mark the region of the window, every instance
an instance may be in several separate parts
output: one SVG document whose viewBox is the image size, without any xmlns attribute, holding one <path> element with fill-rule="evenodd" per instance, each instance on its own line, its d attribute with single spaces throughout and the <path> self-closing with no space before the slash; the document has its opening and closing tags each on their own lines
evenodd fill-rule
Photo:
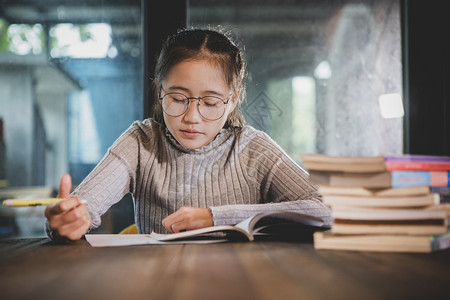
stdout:
<svg viewBox="0 0 450 300">
<path fill-rule="evenodd" d="M 247 100 L 243 108 L 248 124 L 265 131 L 273 138 L 297 161 L 301 163 L 299 153 L 311 152 L 335 155 L 373 155 L 402 153 L 403 141 L 403 109 L 389 112 L 396 107 L 402 109 L 402 81 L 400 7 L 399 1 L 333 1 L 329 0 L 311 1 L 291 1 L 287 0 L 273 1 L 236 1 L 229 3 L 222 1 L 190 0 L 190 22 L 193 27 L 223 26 L 231 30 L 245 48 L 248 65 Z"/>
<path fill-rule="evenodd" d="M 142 101 L 141 0 L 89 1 L 37 1 L 9 1 L 3 4 L 0 14 L 0 104 L 0 118 L 3 124 L 2 136 L 5 150 L 0 156 L 2 188 L 0 194 L 3 199 L 7 196 L 51 196 L 58 189 L 60 175 L 69 172 L 72 176 L 74 185 L 78 184 L 95 166 L 115 139 L 136 119 L 142 119 Z M 10 210 L 0 207 L 0 237 L 14 235 L 24 236 L 43 235 L 43 207 Z M 38 223 L 32 218 L 40 218 Z"/>
</svg>

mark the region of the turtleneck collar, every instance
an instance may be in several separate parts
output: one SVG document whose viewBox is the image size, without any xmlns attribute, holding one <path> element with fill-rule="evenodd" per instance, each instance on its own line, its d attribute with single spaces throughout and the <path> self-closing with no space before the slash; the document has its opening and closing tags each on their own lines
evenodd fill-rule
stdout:
<svg viewBox="0 0 450 300">
<path fill-rule="evenodd" d="M 170 132 L 167 127 L 164 130 L 166 136 L 169 143 L 170 144 L 177 149 L 185 153 L 196 154 L 204 154 L 209 152 L 215 149 L 224 143 L 230 138 L 232 130 L 224 128 L 223 127 L 215 138 L 215 139 L 205 146 L 197 149 L 190 149 L 185 147 L 178 142 L 173 136 Z"/>
</svg>

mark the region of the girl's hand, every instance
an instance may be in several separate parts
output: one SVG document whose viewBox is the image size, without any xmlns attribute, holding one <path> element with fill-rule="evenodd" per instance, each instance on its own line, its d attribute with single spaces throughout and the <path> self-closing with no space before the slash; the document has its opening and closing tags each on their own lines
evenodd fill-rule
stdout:
<svg viewBox="0 0 450 300">
<path fill-rule="evenodd" d="M 81 238 L 91 226 L 91 220 L 87 212 L 87 206 L 80 201 L 82 200 L 77 197 L 70 197 L 70 192 L 72 187 L 72 183 L 70 175 L 66 174 L 61 177 L 58 197 L 67 199 L 47 207 L 45 211 L 45 215 L 48 219 L 50 228 L 56 231 L 60 236 L 65 237 L 71 240 L 77 240 Z"/>
<path fill-rule="evenodd" d="M 210 210 L 207 208 L 183 207 L 179 209 L 179 210 L 165 218 L 162 222 L 162 224 L 170 233 L 174 233 L 206 227 L 213 226 L 213 217 Z"/>
</svg>

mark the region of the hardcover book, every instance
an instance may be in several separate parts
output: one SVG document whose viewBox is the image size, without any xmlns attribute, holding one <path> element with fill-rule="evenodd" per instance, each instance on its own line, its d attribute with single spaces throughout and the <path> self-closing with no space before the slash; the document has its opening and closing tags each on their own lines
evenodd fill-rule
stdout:
<svg viewBox="0 0 450 300">
<path fill-rule="evenodd" d="M 450 172 L 444 171 L 392 171 L 392 176 L 391 185 L 397 187 L 401 187 L 421 185 L 433 187 L 446 187 L 450 185 Z"/>
<path fill-rule="evenodd" d="M 333 172 L 323 171 L 309 170 L 310 176 L 310 180 L 315 184 L 331 186 L 352 187 L 380 188 L 386 188 L 391 187 L 391 172 L 373 172 L 365 173 L 343 172 Z"/>
<path fill-rule="evenodd" d="M 365 235 L 374 234 L 395 234 L 418 235 L 433 235 L 446 234 L 448 230 L 447 222 L 441 221 L 437 222 L 428 220 L 422 221 L 417 220 L 407 221 L 362 221 L 360 222 L 352 220 L 353 221 L 338 219 L 333 224 L 331 230 L 334 234 L 353 234 L 360 235 L 367 234 Z"/>
<path fill-rule="evenodd" d="M 450 172 L 444 171 L 402 171 L 380 172 L 366 173 L 344 172 L 331 172 L 310 170 L 310 180 L 315 183 L 321 185 L 335 186 L 352 187 L 361 186 L 359 187 L 376 188 L 401 187 L 419 186 L 442 187 L 448 187 L 450 184 Z"/>
<path fill-rule="evenodd" d="M 348 187 L 332 186 L 320 185 L 318 189 L 319 193 L 323 195 L 357 196 L 378 197 L 392 197 L 407 196 L 430 195 L 430 187 L 426 186 L 417 186 L 398 188 L 384 188 L 380 189 L 360 187 Z"/>
<path fill-rule="evenodd" d="M 405 155 L 389 156 L 334 156 L 318 154 L 301 154 L 300 157 L 303 162 L 303 167 L 309 170 L 324 171 L 335 171 L 360 173 L 377 172 L 401 170 L 408 171 L 450 171 L 450 157 L 444 156 Z"/>
<path fill-rule="evenodd" d="M 347 206 L 358 207 L 368 207 L 373 208 L 382 207 L 387 208 L 410 207 L 419 207 L 428 206 L 440 203 L 440 199 L 439 195 L 435 194 L 429 194 L 425 195 L 405 196 L 388 197 L 378 196 L 359 196 L 337 195 L 323 195 L 323 202 L 327 205 L 334 207 L 342 206 L 349 207 Z"/>
<path fill-rule="evenodd" d="M 446 156 L 417 155 L 404 155 L 394 156 L 385 156 L 386 167 L 388 171 L 400 170 L 421 171 L 450 171 L 450 157 Z"/>
<path fill-rule="evenodd" d="M 353 172 L 356 173 L 381 172 L 386 171 L 386 168 L 383 156 L 332 156 L 317 154 L 301 154 L 300 157 L 302 160 L 304 168 L 309 170 L 328 171 Z"/>
<path fill-rule="evenodd" d="M 371 208 L 348 206 L 337 206 L 332 208 L 332 215 L 335 221 L 340 219 L 344 220 L 367 221 L 413 221 L 432 220 L 441 223 L 446 223 L 448 216 L 446 205 L 440 204 L 442 205 L 432 205 L 421 208 L 377 208 L 369 207 Z"/>
<path fill-rule="evenodd" d="M 385 156 L 385 161 L 392 162 L 396 161 L 399 162 L 449 162 L 450 164 L 450 157 L 446 156 L 421 155 L 405 154 L 401 154 L 403 155 L 389 155 Z"/>
<path fill-rule="evenodd" d="M 315 249 L 344 250 L 365 251 L 388 252 L 411 252 L 426 253 L 433 252 L 450 248 L 450 234 L 448 233 L 441 235 L 408 235 L 386 234 L 360 235 L 354 235 L 336 234 L 329 232 L 316 232 L 314 235 L 314 245 Z"/>
<path fill-rule="evenodd" d="M 410 171 L 450 171 L 450 162 L 428 162 L 414 161 L 410 162 L 394 161 L 386 161 L 386 169 L 389 171 L 401 170 Z"/>
</svg>

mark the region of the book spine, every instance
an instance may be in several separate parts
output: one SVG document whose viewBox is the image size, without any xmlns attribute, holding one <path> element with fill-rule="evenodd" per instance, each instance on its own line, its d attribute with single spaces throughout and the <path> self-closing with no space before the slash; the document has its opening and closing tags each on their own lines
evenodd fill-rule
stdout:
<svg viewBox="0 0 450 300">
<path fill-rule="evenodd" d="M 431 240 L 431 245 L 432 251 L 437 251 L 446 249 L 450 248 L 450 235 L 448 234 L 441 236 L 435 236 L 430 238 Z"/>
<path fill-rule="evenodd" d="M 6 146 L 3 133 L 3 120 L 4 119 L 0 118 L 0 188 L 7 187 L 6 166 Z"/>
<path fill-rule="evenodd" d="M 450 187 L 450 172 L 421 171 L 391 171 L 391 183 L 392 187 L 407 187 L 418 186 L 441 187 Z"/>
<path fill-rule="evenodd" d="M 446 196 L 450 196 L 450 184 L 446 187 L 431 187 L 430 191 L 432 192 L 430 193 L 436 193 L 440 195 Z"/>
<path fill-rule="evenodd" d="M 446 162 L 450 162 L 450 157 L 448 156 L 441 156 L 421 155 L 389 155 L 384 157 L 385 162 L 441 162 L 439 163 Z"/>
<path fill-rule="evenodd" d="M 437 194 L 439 198 L 439 203 L 446 204 L 450 205 L 450 195 L 441 195 Z"/>
<path fill-rule="evenodd" d="M 385 161 L 386 169 L 389 171 L 403 170 L 416 171 L 450 171 L 450 162 L 435 162 L 415 161 Z"/>
</svg>

